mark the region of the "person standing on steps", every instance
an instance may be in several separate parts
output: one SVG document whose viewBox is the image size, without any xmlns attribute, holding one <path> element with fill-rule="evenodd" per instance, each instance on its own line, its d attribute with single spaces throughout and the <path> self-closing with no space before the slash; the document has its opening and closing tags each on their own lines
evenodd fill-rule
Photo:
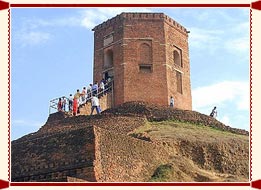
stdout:
<svg viewBox="0 0 261 190">
<path fill-rule="evenodd" d="M 92 95 L 92 84 L 89 84 L 87 88 L 87 98 L 89 99 Z"/>
<path fill-rule="evenodd" d="M 100 87 L 101 95 L 102 97 L 104 94 L 105 86 L 103 80 L 101 80 L 99 87 Z"/>
<path fill-rule="evenodd" d="M 174 99 L 172 95 L 170 98 L 170 107 L 172 107 L 173 109 L 174 105 Z"/>
<path fill-rule="evenodd" d="M 91 114 L 90 115 L 94 114 L 93 113 L 94 107 L 96 110 L 97 114 L 100 114 L 100 110 L 99 107 L 100 109 L 99 100 L 96 96 L 93 96 L 91 100 L 91 106 L 92 104 L 91 110 Z"/>
<path fill-rule="evenodd" d="M 93 96 L 94 96 L 98 95 L 98 82 L 97 81 L 93 84 L 92 88 L 92 92 Z"/>
<path fill-rule="evenodd" d="M 212 110 L 210 114 L 211 117 L 216 118 L 217 116 L 217 114 L 216 105 Z"/>
<path fill-rule="evenodd" d="M 86 95 L 87 91 L 86 93 L 86 87 L 83 87 L 83 89 L 81 95 L 81 105 L 86 103 Z"/>
<path fill-rule="evenodd" d="M 80 96 L 80 92 L 78 88 L 77 91 L 74 96 L 73 103 L 73 115 L 76 116 L 78 112 L 78 103 Z"/>
</svg>

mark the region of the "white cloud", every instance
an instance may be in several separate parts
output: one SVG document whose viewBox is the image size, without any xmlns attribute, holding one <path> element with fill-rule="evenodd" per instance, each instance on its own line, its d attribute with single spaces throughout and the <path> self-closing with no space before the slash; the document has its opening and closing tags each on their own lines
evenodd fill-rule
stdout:
<svg viewBox="0 0 261 190">
<path fill-rule="evenodd" d="M 44 125 L 44 123 L 37 121 L 32 121 L 20 119 L 15 119 L 17 120 L 13 120 L 11 121 L 12 125 L 24 127 L 24 126 L 29 127 L 40 127 Z"/>
<path fill-rule="evenodd" d="M 45 43 L 46 42 L 50 39 L 51 35 L 49 33 L 45 32 L 36 31 L 32 31 L 28 33 L 20 33 L 18 36 L 20 43 L 21 41 L 22 46 L 32 45 L 36 45 Z"/>
<path fill-rule="evenodd" d="M 247 22 L 243 22 L 236 24 L 235 25 L 231 27 L 231 34 L 235 34 L 230 36 L 232 36 L 230 40 L 225 41 L 224 46 L 226 50 L 232 53 L 237 54 L 249 52 L 250 48 L 250 38 L 249 34 L 250 28 L 250 24 L 248 20 Z M 246 56 L 248 56 L 247 54 Z"/>
<path fill-rule="evenodd" d="M 80 11 L 76 14 L 72 16 L 62 17 L 47 20 L 40 18 L 21 18 L 19 26 L 14 26 L 13 29 L 12 34 L 14 37 L 12 40 L 19 43 L 22 47 L 39 45 L 47 42 L 51 39 L 52 33 L 51 35 L 52 28 L 61 27 L 84 27 L 88 29 L 91 29 L 97 25 L 113 17 L 122 12 L 151 12 L 153 9 L 140 8 L 142 9 L 132 8 L 98 8 L 96 9 L 87 9 Z"/>
<path fill-rule="evenodd" d="M 245 18 L 250 15 L 249 14 L 249 10 L 248 12 L 242 9 L 230 9 L 224 8 L 226 9 L 218 8 L 199 8 L 197 9 L 190 8 L 186 9 L 179 9 L 174 11 L 179 13 L 178 14 L 183 16 L 186 18 L 192 18 L 189 20 L 194 20 L 194 23 L 192 23 L 192 26 L 205 25 L 202 27 L 210 29 L 215 29 L 220 26 L 224 27 L 228 26 L 226 24 L 230 23 L 234 25 L 237 25 L 237 23 L 242 19 L 240 18 Z M 234 26 L 230 28 L 232 29 L 234 27 L 236 26 Z"/>
<path fill-rule="evenodd" d="M 51 39 L 51 34 L 50 32 L 46 32 L 39 27 L 42 25 L 45 27 L 50 24 L 42 20 L 21 19 L 21 23 L 19 23 L 13 27 L 12 36 L 13 36 L 12 41 L 12 43 L 16 43 L 16 45 L 18 45 L 22 47 L 33 46 L 43 44 L 47 42 Z"/>
<path fill-rule="evenodd" d="M 246 23 L 243 23 L 232 30 L 223 31 L 225 30 L 209 30 L 197 28 L 190 28 L 191 34 L 190 32 L 189 39 L 190 45 L 195 49 L 202 50 L 206 50 L 210 52 L 211 53 L 215 53 L 220 50 L 224 50 L 230 53 L 237 55 L 248 56 L 248 54 L 241 54 L 249 52 L 250 47 L 249 32 L 245 32 L 247 30 L 247 26 Z M 244 31 L 243 33 L 242 30 Z"/>
<path fill-rule="evenodd" d="M 198 87 L 198 88 L 192 90 L 193 102 L 193 109 L 197 110 L 199 109 L 203 109 L 226 103 L 234 103 L 237 109 L 240 110 L 249 110 L 249 86 L 248 82 L 234 81 L 226 81 L 218 83 L 207 86 Z"/>
<path fill-rule="evenodd" d="M 195 14 L 194 17 L 199 22 L 193 22 L 191 27 L 187 27 L 191 32 L 189 36 L 190 41 L 190 45 L 195 49 L 200 51 L 205 50 L 209 51 L 211 54 L 215 54 L 219 51 L 224 51 L 231 54 L 237 55 L 241 57 L 249 57 L 248 53 L 250 45 L 249 44 L 249 36 L 250 22 L 246 17 L 250 12 L 244 9 L 240 9 L 239 12 L 234 10 L 229 11 L 224 9 L 200 9 L 201 11 L 191 12 L 192 15 Z M 202 23 L 206 23 L 204 27 L 200 27 Z M 241 13 L 245 19 L 240 19 L 242 17 Z M 236 15 L 234 14 L 239 14 L 241 15 Z"/>
<path fill-rule="evenodd" d="M 243 36 L 243 37 L 235 39 L 232 39 L 226 42 L 225 44 L 225 48 L 229 51 L 233 53 L 238 54 L 244 52 L 249 52 L 250 48 L 250 42 L 248 37 Z"/>
<path fill-rule="evenodd" d="M 219 120 L 221 120 L 219 121 L 226 125 L 231 126 L 230 120 L 228 116 L 226 115 L 222 116 Z"/>
<path fill-rule="evenodd" d="M 194 28 L 190 28 L 190 30 L 191 32 L 189 37 L 190 41 L 190 45 L 195 48 L 213 50 L 220 47 L 221 40 L 221 36 L 224 32 L 221 30 L 209 30 L 198 28 L 192 27 Z"/>
<path fill-rule="evenodd" d="M 103 22 L 123 12 L 151 12 L 152 10 L 153 9 L 139 8 L 140 9 L 134 8 L 97 8 L 99 9 L 95 9 L 85 10 L 82 12 L 81 25 L 87 28 L 87 29 L 91 29 L 102 22 Z"/>
<path fill-rule="evenodd" d="M 237 24 L 232 28 L 231 29 L 233 32 L 245 34 L 248 36 L 249 35 L 250 27 L 250 22 L 248 21 L 244 22 L 242 22 Z"/>
</svg>

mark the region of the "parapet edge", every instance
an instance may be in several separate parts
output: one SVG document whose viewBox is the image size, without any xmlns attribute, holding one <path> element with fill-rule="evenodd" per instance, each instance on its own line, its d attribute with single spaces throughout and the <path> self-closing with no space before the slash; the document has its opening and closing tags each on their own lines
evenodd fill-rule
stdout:
<svg viewBox="0 0 261 190">
<path fill-rule="evenodd" d="M 156 13 L 144 12 L 140 13 L 136 12 L 131 13 L 129 12 L 124 12 L 112 18 L 107 20 L 100 24 L 96 26 L 91 30 L 93 31 L 97 31 L 103 29 L 119 22 L 125 19 L 132 20 L 136 19 L 145 20 L 155 19 L 156 20 L 163 20 L 170 25 L 187 34 L 188 32 L 188 30 L 183 26 L 170 17 L 166 15 L 163 13 Z"/>
</svg>

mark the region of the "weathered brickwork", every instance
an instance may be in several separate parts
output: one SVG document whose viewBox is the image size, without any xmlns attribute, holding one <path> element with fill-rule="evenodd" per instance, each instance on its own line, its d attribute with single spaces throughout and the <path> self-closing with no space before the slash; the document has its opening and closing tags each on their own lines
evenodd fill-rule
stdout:
<svg viewBox="0 0 261 190">
<path fill-rule="evenodd" d="M 146 122 L 145 117 L 120 116 L 108 114 L 96 115 L 91 117 L 83 115 L 75 117 L 68 117 L 62 112 L 51 114 L 47 122 L 38 132 L 30 134 L 12 142 L 12 181 L 67 181 L 71 182 L 86 181 L 145 181 L 149 179 L 158 165 L 168 156 L 167 152 L 146 141 L 141 141 L 135 138 L 128 136 L 128 134 Z M 155 157 L 150 157 L 151 154 L 160 154 Z"/>
<path fill-rule="evenodd" d="M 67 181 L 67 176 L 83 179 L 88 179 L 88 181 L 95 181 L 93 165 L 94 155 L 94 142 L 93 127 L 82 127 L 77 129 L 47 133 L 41 133 L 33 134 L 12 142 L 12 181 Z"/>
<path fill-rule="evenodd" d="M 114 78 L 114 106 L 130 101 L 142 101 L 165 106 L 169 104 L 170 95 L 174 97 L 176 108 L 192 110 L 192 106 L 190 80 L 189 52 L 188 49 L 188 37 L 187 30 L 182 26 L 167 16 L 162 13 L 123 13 L 97 26 L 93 29 L 94 33 L 94 81 L 99 81 L 108 74 Z M 181 82 L 177 84 L 177 72 L 181 73 Z M 180 93 L 177 86 L 181 88 Z"/>
<path fill-rule="evenodd" d="M 155 171 L 158 166 L 168 162 L 171 155 L 180 154 L 190 159 L 195 163 L 206 169 L 216 168 L 221 172 L 226 172 L 231 174 L 248 175 L 248 143 L 242 143 L 239 138 L 237 146 L 234 141 L 229 141 L 225 142 L 217 141 L 215 136 L 211 141 L 206 142 L 199 139 L 190 140 L 181 138 L 171 137 L 162 140 L 148 137 L 144 131 L 138 135 L 133 135 L 135 130 L 142 126 L 146 126 L 149 120 L 153 122 L 168 120 L 177 120 L 200 124 L 227 131 L 237 134 L 249 135 L 247 131 L 238 129 L 234 129 L 219 122 L 213 118 L 193 111 L 175 109 L 135 102 L 129 102 L 117 107 L 106 111 L 99 115 L 90 116 L 82 115 L 75 117 L 69 117 L 62 112 L 51 114 L 46 123 L 40 130 L 35 133 L 30 134 L 12 142 L 11 153 L 11 170 L 12 181 L 63 181 L 78 182 L 82 181 L 99 182 L 115 182 L 148 181 Z M 201 151 L 201 156 L 206 156 L 205 165 L 200 162 L 195 151 L 197 152 Z M 165 146 L 166 141 L 168 143 L 167 150 Z M 205 155 L 211 155 L 210 159 Z M 219 156 L 217 161 L 215 156 Z"/>
<path fill-rule="evenodd" d="M 96 126 L 94 130 L 96 139 L 96 145 L 99 149 L 96 149 L 95 171 L 97 181 L 110 182 L 135 182 L 148 181 L 157 167 L 159 165 L 163 162 L 166 162 L 169 157 L 169 153 L 163 149 L 150 142 L 144 141 L 122 134 L 115 133 L 114 131 L 108 130 L 104 130 Z"/>
</svg>

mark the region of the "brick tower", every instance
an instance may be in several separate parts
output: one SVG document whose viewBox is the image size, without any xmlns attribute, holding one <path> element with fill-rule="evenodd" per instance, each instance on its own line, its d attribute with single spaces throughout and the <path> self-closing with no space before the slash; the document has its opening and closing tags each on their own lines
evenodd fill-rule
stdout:
<svg viewBox="0 0 261 190">
<path fill-rule="evenodd" d="M 154 104 L 167 106 L 171 95 L 175 100 L 175 107 L 182 109 L 192 110 L 190 75 L 189 53 L 188 44 L 188 32 L 185 28 L 163 13 L 122 13 L 106 21 L 98 25 L 93 29 L 94 33 L 94 81 L 99 81 L 103 78 L 111 77 L 114 81 L 113 98 L 112 106 L 118 105 L 130 101 L 144 101 Z"/>
</svg>

